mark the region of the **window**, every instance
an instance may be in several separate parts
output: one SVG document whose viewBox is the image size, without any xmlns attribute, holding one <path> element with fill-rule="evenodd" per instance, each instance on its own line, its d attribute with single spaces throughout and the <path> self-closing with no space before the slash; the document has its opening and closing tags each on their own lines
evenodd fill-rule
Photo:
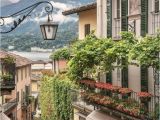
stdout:
<svg viewBox="0 0 160 120">
<path fill-rule="evenodd" d="M 149 92 L 148 91 L 148 68 L 147 67 L 141 66 L 141 91 Z"/>
<path fill-rule="evenodd" d="M 148 34 L 148 0 L 141 0 L 141 36 L 145 36 L 146 34 L 147 32 Z"/>
<path fill-rule="evenodd" d="M 159 0 L 155 0 L 155 13 L 158 13 L 159 11 Z"/>
<path fill-rule="evenodd" d="M 21 68 L 21 80 L 23 80 L 23 68 Z"/>
<path fill-rule="evenodd" d="M 23 89 L 21 89 L 21 102 L 23 102 Z"/>
<path fill-rule="evenodd" d="M 120 0 L 117 0 L 117 18 L 120 18 Z"/>
<path fill-rule="evenodd" d="M 121 12 L 121 30 L 124 31 L 128 31 L 128 0 L 121 0 L 121 9 L 122 7 Z"/>
<path fill-rule="evenodd" d="M 85 36 L 90 34 L 90 24 L 85 24 Z"/>
<path fill-rule="evenodd" d="M 19 79 L 18 74 L 18 70 L 16 70 L 16 74 L 17 84 Z"/>
<path fill-rule="evenodd" d="M 27 78 L 27 74 L 28 70 L 27 72 L 27 67 L 25 67 L 25 78 Z"/>
<path fill-rule="evenodd" d="M 122 68 L 121 72 L 122 86 L 123 87 L 128 88 L 128 66 L 126 66 Z M 123 59 L 122 61 L 122 65 L 126 65 L 124 64 L 126 60 Z"/>
<path fill-rule="evenodd" d="M 112 85 L 112 71 L 110 71 L 106 73 L 106 83 L 111 83 Z"/>
<path fill-rule="evenodd" d="M 112 37 L 112 0 L 107 0 L 107 35 L 108 39 L 110 37 Z"/>
<path fill-rule="evenodd" d="M 19 102 L 19 92 L 16 93 L 17 102 Z"/>
</svg>

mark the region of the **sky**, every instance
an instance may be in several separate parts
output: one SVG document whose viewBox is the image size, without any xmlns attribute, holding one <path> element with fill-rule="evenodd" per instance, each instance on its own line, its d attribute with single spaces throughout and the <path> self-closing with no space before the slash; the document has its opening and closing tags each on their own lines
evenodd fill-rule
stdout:
<svg viewBox="0 0 160 120">
<path fill-rule="evenodd" d="M 0 0 L 1 6 L 2 7 L 6 5 L 14 4 L 20 1 L 21 0 Z"/>
<path fill-rule="evenodd" d="M 54 8 L 60 9 L 58 11 L 52 15 L 52 17 L 53 17 L 55 21 L 53 22 L 65 23 L 63 22 L 76 21 L 79 20 L 75 17 L 69 16 L 63 16 L 62 13 L 64 10 L 70 9 L 74 7 L 75 6 L 71 6 L 73 5 L 67 3 L 66 5 L 66 3 L 58 2 L 50 1 Z M 3 7 L 13 4 L 15 4 L 23 0 L 0 0 L 1 5 L 0 8 Z M 42 17 L 45 11 L 44 8 L 42 11 L 37 14 L 39 14 L 38 17 L 35 17 L 31 19 L 30 20 L 38 23 L 43 21 L 46 20 L 46 17 Z M 13 18 L 9 18 L 5 20 L 6 22 L 6 24 L 10 24 L 13 20 Z M 27 5 L 26 7 L 28 7 Z"/>
</svg>

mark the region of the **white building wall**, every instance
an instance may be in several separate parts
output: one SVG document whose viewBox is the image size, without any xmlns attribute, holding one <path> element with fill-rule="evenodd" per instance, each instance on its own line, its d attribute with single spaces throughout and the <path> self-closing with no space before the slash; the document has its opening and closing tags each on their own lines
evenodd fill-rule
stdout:
<svg viewBox="0 0 160 120">
<path fill-rule="evenodd" d="M 106 17 L 106 0 L 97 0 L 97 36 L 101 38 L 102 37 L 106 37 L 106 25 L 107 27 L 106 20 L 107 22 Z"/>
<path fill-rule="evenodd" d="M 107 12 L 106 5 L 107 7 L 106 1 L 108 0 L 97 0 L 97 33 L 98 37 L 106 37 L 107 29 L 107 19 L 106 12 Z M 140 91 L 141 91 L 141 78 L 140 67 L 135 66 L 133 65 L 129 65 L 128 70 L 129 88 L 130 88 L 137 92 Z M 131 25 L 134 19 L 135 21 L 135 28 L 136 36 L 140 36 L 141 32 L 141 16 L 140 14 L 141 12 L 139 7 L 139 13 L 138 13 L 135 15 L 128 14 L 129 19 L 128 20 L 128 21 Z M 148 6 L 149 4 L 148 17 L 148 32 L 149 34 L 153 34 L 153 32 L 154 32 L 152 28 L 153 28 L 153 16 L 151 13 L 153 10 L 154 12 L 154 0 L 147 0 L 149 1 Z M 118 0 L 112 0 L 112 33 L 113 39 L 115 36 L 115 31 L 114 26 L 115 28 L 116 9 L 116 1 Z M 149 68 L 148 71 L 149 72 L 148 77 L 148 86 L 149 92 L 153 93 L 154 89 L 154 83 L 153 72 L 152 68 Z M 121 74 L 117 73 L 117 69 L 116 68 L 113 72 L 112 70 L 112 79 L 113 85 L 116 85 L 121 86 Z M 105 75 L 101 75 L 101 81 L 105 81 L 106 76 Z M 158 13 L 159 15 L 159 19 L 160 17 L 160 13 Z M 159 29 L 160 27 L 160 23 L 159 24 Z M 160 19 L 158 20 L 160 21 Z"/>
</svg>

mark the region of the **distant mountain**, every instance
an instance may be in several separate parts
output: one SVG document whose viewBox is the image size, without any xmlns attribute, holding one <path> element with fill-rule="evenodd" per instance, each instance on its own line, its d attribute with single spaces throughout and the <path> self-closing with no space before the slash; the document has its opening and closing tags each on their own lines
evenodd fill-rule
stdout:
<svg viewBox="0 0 160 120">
<path fill-rule="evenodd" d="M 59 5 L 58 6 L 54 6 L 54 12 L 53 17 L 54 21 L 58 22 L 59 24 L 59 26 L 57 36 L 55 41 L 48 41 L 50 42 L 43 41 L 41 33 L 39 26 L 40 23 L 35 20 L 35 17 L 39 18 L 37 19 L 39 20 L 45 16 L 47 15 L 44 13 L 42 13 L 43 10 L 46 5 L 45 4 L 41 5 L 34 10 L 31 15 L 33 15 L 31 17 L 24 21 L 22 25 L 21 25 L 12 32 L 8 34 L 3 35 L 1 40 L 1 47 L 4 49 L 8 49 L 9 46 L 15 46 L 14 50 L 23 51 L 30 51 L 30 47 L 39 47 L 47 49 L 51 49 L 54 47 L 61 47 L 69 43 L 69 41 L 74 39 L 77 37 L 78 33 L 78 29 L 77 16 L 75 15 L 67 17 L 66 18 L 61 14 L 64 8 L 62 7 L 68 7 L 70 8 L 78 6 L 92 2 L 96 1 L 94 0 L 53 0 L 50 2 L 54 2 L 55 5 Z M 1 16 L 6 16 L 14 13 L 33 4 L 37 2 L 39 2 L 39 0 L 20 0 L 20 2 L 1 7 Z"/>
</svg>

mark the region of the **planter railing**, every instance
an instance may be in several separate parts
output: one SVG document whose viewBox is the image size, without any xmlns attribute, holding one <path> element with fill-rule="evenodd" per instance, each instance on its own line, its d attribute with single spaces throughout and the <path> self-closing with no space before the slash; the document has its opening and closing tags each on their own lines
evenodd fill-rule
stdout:
<svg viewBox="0 0 160 120">
<path fill-rule="evenodd" d="M 122 88 L 106 83 L 98 83 L 98 84 L 93 81 L 90 81 L 84 80 L 80 82 L 80 84 L 83 89 L 78 93 L 75 94 L 81 94 L 78 96 L 83 97 L 79 99 L 81 99 L 85 102 L 94 106 L 96 106 L 94 108 L 101 106 L 106 107 L 115 111 L 119 112 L 119 114 L 127 115 L 123 117 L 129 116 L 133 118 L 139 119 L 142 120 L 159 120 L 155 118 L 158 116 L 155 111 L 155 104 L 158 104 L 159 107 L 159 103 L 155 103 L 155 99 L 158 99 L 158 97 L 145 92 L 142 92 L 138 93 L 128 88 Z M 129 119 L 128 117 L 126 118 Z"/>
</svg>

